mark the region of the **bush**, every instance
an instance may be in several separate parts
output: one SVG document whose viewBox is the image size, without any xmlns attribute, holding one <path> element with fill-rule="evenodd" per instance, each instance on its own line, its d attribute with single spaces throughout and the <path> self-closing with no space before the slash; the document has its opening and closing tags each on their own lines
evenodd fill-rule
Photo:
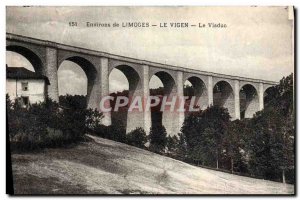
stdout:
<svg viewBox="0 0 300 200">
<path fill-rule="evenodd" d="M 167 133 L 165 127 L 161 125 L 157 125 L 152 127 L 151 127 L 150 131 L 149 136 L 150 143 L 149 150 L 156 153 L 164 153 L 165 148 L 167 143 Z"/>
<path fill-rule="evenodd" d="M 78 96 L 67 96 L 64 100 L 64 107 L 59 107 L 59 104 L 48 98 L 42 103 L 32 105 L 28 108 L 23 108 L 18 105 L 17 101 L 13 104 L 7 95 L 6 99 L 7 103 L 8 127 L 10 141 L 12 150 L 30 150 L 39 149 L 47 147 L 56 147 L 77 142 L 82 141 L 87 130 L 99 128 L 102 114 L 95 110 L 87 109 L 83 108 L 82 103 L 76 104 Z M 82 98 L 80 98 L 78 102 L 82 102 Z"/>
<path fill-rule="evenodd" d="M 35 115 L 24 110 L 25 111 L 19 112 L 10 112 L 10 114 L 9 118 L 15 120 L 8 120 L 8 124 L 9 136 L 11 144 L 11 149 L 14 150 L 32 150 L 38 148 L 43 145 L 44 141 L 46 137 L 47 133 L 46 125 L 42 123 L 41 122 Z"/>
<path fill-rule="evenodd" d="M 87 105 L 86 96 L 82 95 L 70 95 L 66 94 L 68 95 L 63 95 L 59 96 L 59 100 L 61 107 L 66 108 L 80 109 L 83 110 L 87 108 Z"/>
<path fill-rule="evenodd" d="M 106 126 L 99 123 L 91 129 L 90 127 L 88 131 L 94 135 L 104 138 L 119 142 L 126 143 L 126 128 L 118 123 L 114 124 L 115 125 Z M 93 123 L 95 123 L 94 121 Z"/>
<path fill-rule="evenodd" d="M 88 133 L 90 133 L 97 136 L 104 138 L 108 138 L 108 134 L 109 136 L 108 132 L 109 126 L 101 125 L 100 125 L 96 127 L 92 130 L 90 130 L 90 132 Z"/>
<path fill-rule="evenodd" d="M 126 131 L 125 127 L 117 125 L 112 125 L 107 127 L 106 138 L 109 139 L 119 142 L 126 143 Z"/>
<path fill-rule="evenodd" d="M 101 130 L 101 129 L 103 125 L 102 126 L 101 121 L 103 118 L 103 114 L 99 112 L 95 109 L 94 110 L 92 109 L 88 109 L 86 113 L 86 117 L 85 121 L 87 129 L 93 132 L 95 132 L 97 130 Z"/>
<path fill-rule="evenodd" d="M 167 145 L 166 143 L 167 150 L 167 154 L 172 157 L 176 157 L 177 153 L 177 149 L 179 145 L 179 140 L 177 136 L 176 135 L 172 136 L 169 135 L 167 138 Z"/>
<path fill-rule="evenodd" d="M 167 145 L 168 151 L 168 155 L 169 155 L 173 158 L 186 162 L 188 162 L 188 155 L 186 139 L 184 135 L 185 134 L 179 133 L 178 136 L 173 136 L 172 139 L 168 139 L 168 143 Z"/>
<path fill-rule="evenodd" d="M 139 127 L 127 134 L 127 144 L 141 148 L 145 148 L 145 144 L 147 143 L 147 137 L 146 133 L 143 129 Z"/>
<path fill-rule="evenodd" d="M 44 144 L 47 133 L 47 122 L 50 122 L 46 119 L 51 115 L 40 111 L 43 111 L 42 107 L 46 104 L 38 106 L 39 105 L 33 105 L 33 107 L 28 109 L 20 107 L 17 101 L 14 103 L 10 102 L 7 104 L 8 124 L 9 137 L 11 144 L 12 150 L 31 150 L 42 147 Z"/>
</svg>

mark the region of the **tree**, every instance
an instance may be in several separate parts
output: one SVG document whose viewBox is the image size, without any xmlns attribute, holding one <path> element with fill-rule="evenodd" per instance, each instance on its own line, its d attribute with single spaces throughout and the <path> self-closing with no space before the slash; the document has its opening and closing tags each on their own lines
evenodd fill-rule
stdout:
<svg viewBox="0 0 300 200">
<path fill-rule="evenodd" d="M 185 85 L 184 88 L 184 96 L 186 96 L 190 97 L 195 96 L 195 88 L 193 86 Z"/>
<path fill-rule="evenodd" d="M 107 131 L 106 136 L 107 138 L 115 141 L 125 143 L 126 141 L 126 129 L 122 124 L 118 123 L 112 125 L 107 127 Z"/>
<path fill-rule="evenodd" d="M 294 86 L 293 73 L 288 76 L 283 78 L 277 88 L 279 95 L 277 107 L 283 116 L 283 136 L 282 134 L 283 140 L 283 159 L 281 163 L 282 175 L 282 179 L 285 183 L 285 171 L 291 171 L 291 176 L 290 181 L 294 182 L 294 160 L 295 150 L 294 146 L 295 142 L 295 113 L 294 109 L 295 105 L 294 90 Z"/>
<path fill-rule="evenodd" d="M 61 107 L 65 108 L 82 109 L 86 109 L 87 105 L 86 96 L 82 95 L 72 95 L 66 94 L 68 95 L 63 95 L 59 96 L 59 102 Z"/>
<path fill-rule="evenodd" d="M 157 126 L 152 126 L 150 129 L 149 137 L 150 143 L 149 150 L 154 152 L 157 153 L 163 153 L 165 149 L 167 142 L 167 133 L 165 127 L 161 125 L 155 125 Z"/>
<path fill-rule="evenodd" d="M 168 154 L 172 156 L 172 157 L 183 161 L 187 161 L 188 158 L 187 145 L 185 136 L 181 133 L 179 133 L 178 136 L 174 135 L 173 137 L 170 136 L 169 135 L 167 140 L 168 140 L 167 144 Z"/>
<path fill-rule="evenodd" d="M 219 167 L 219 158 L 221 154 L 222 150 L 222 143 L 223 137 L 227 130 L 230 118 L 230 116 L 227 109 L 220 107 L 216 106 L 212 106 L 203 111 L 196 112 L 191 114 L 185 119 L 181 132 L 185 136 L 187 145 L 187 149 L 190 159 L 200 161 L 206 165 Z M 216 165 L 213 164 L 216 163 Z"/>
<path fill-rule="evenodd" d="M 292 116 L 294 112 L 294 89 L 293 78 L 293 74 L 290 74 L 290 75 L 281 79 L 279 85 L 274 86 L 271 90 L 271 94 L 267 95 L 266 98 L 267 100 L 265 108 L 270 108 L 275 109 L 285 116 L 287 116 L 292 117 Z"/>
<path fill-rule="evenodd" d="M 215 128 L 207 126 L 202 134 L 202 140 L 199 147 L 201 158 L 204 165 L 212 165 L 213 167 L 213 163 L 216 162 L 216 167 L 218 170 L 219 166 L 220 151 L 219 142 L 220 136 L 217 132 Z"/>
<path fill-rule="evenodd" d="M 103 118 L 103 113 L 100 112 L 96 109 L 94 109 L 94 110 L 90 108 L 91 109 L 87 109 L 86 116 L 86 125 L 87 129 L 92 130 L 90 131 L 94 132 L 102 126 L 101 121 Z"/>
<path fill-rule="evenodd" d="M 257 113 L 252 120 L 252 130 L 248 138 L 249 139 L 250 157 L 250 171 L 254 174 L 271 180 L 275 180 L 279 179 L 278 174 L 280 174 L 279 166 L 281 161 L 282 161 L 283 155 L 282 147 L 283 143 L 282 137 L 283 135 L 282 129 L 283 125 L 283 121 L 281 116 L 276 110 L 272 109 L 268 109 Z"/>
<path fill-rule="evenodd" d="M 293 83 L 293 73 L 287 77 L 285 77 L 281 80 L 279 85 L 275 86 L 272 91 L 272 96 L 268 96 L 268 101 L 263 111 L 257 113 L 251 120 L 251 134 L 249 134 L 249 139 L 250 161 L 250 169 L 252 173 L 262 176 L 267 179 L 276 180 L 281 179 L 284 183 L 286 179 L 286 172 L 289 172 L 289 182 L 294 182 L 294 136 L 295 132 L 294 123 L 295 125 L 294 116 L 294 106 Z"/>
<path fill-rule="evenodd" d="M 223 139 L 223 146 L 226 151 L 225 152 L 227 157 L 230 161 L 230 169 L 233 174 L 234 171 L 241 172 L 247 172 L 247 162 L 245 153 L 245 145 L 247 140 L 246 140 L 245 136 L 247 136 L 249 131 L 248 125 L 248 121 L 249 120 L 246 119 L 242 120 L 236 120 L 229 123 L 228 130 L 225 135 Z"/>
<path fill-rule="evenodd" d="M 168 155 L 170 155 L 172 157 L 176 157 L 177 155 L 177 149 L 179 144 L 179 140 L 177 136 L 176 135 L 170 136 L 170 134 L 167 138 L 167 143 L 166 147 Z"/>
<path fill-rule="evenodd" d="M 146 133 L 143 128 L 139 127 L 135 129 L 134 130 L 127 134 L 126 139 L 127 137 L 127 144 L 141 148 L 145 148 L 145 144 L 147 143 L 147 137 Z"/>
</svg>

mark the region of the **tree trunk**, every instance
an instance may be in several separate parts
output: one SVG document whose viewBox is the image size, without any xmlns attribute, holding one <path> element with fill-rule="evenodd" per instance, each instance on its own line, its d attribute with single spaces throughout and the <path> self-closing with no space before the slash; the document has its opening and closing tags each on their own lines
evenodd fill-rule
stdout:
<svg viewBox="0 0 300 200">
<path fill-rule="evenodd" d="M 282 173 L 282 181 L 285 185 L 286 182 L 285 175 L 285 170 L 283 168 Z"/>
</svg>

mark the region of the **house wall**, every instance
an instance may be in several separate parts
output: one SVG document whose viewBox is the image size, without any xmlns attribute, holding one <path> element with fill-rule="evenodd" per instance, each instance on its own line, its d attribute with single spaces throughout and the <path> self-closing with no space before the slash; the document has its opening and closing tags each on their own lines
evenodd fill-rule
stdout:
<svg viewBox="0 0 300 200">
<path fill-rule="evenodd" d="M 10 97 L 10 98 L 13 102 L 16 98 L 17 97 L 28 96 L 30 104 L 42 102 L 45 100 L 45 81 L 41 79 L 42 80 L 30 79 L 20 79 L 16 81 L 16 79 L 6 79 L 6 93 L 8 93 Z M 28 82 L 28 89 L 27 91 L 23 91 L 22 88 L 22 82 Z"/>
</svg>

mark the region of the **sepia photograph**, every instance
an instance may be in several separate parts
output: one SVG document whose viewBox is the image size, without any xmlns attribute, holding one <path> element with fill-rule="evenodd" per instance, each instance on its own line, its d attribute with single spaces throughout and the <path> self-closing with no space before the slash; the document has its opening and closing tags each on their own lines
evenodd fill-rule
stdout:
<svg viewBox="0 0 300 200">
<path fill-rule="evenodd" d="M 295 6 L 282 6 L 6 6 L 6 60 L 6 125 L 6 192 L 11 195 L 136 195 L 142 196 L 163 195 L 287 195 L 291 196 L 296 194 L 295 156 L 296 152 L 295 80 Z"/>
</svg>

